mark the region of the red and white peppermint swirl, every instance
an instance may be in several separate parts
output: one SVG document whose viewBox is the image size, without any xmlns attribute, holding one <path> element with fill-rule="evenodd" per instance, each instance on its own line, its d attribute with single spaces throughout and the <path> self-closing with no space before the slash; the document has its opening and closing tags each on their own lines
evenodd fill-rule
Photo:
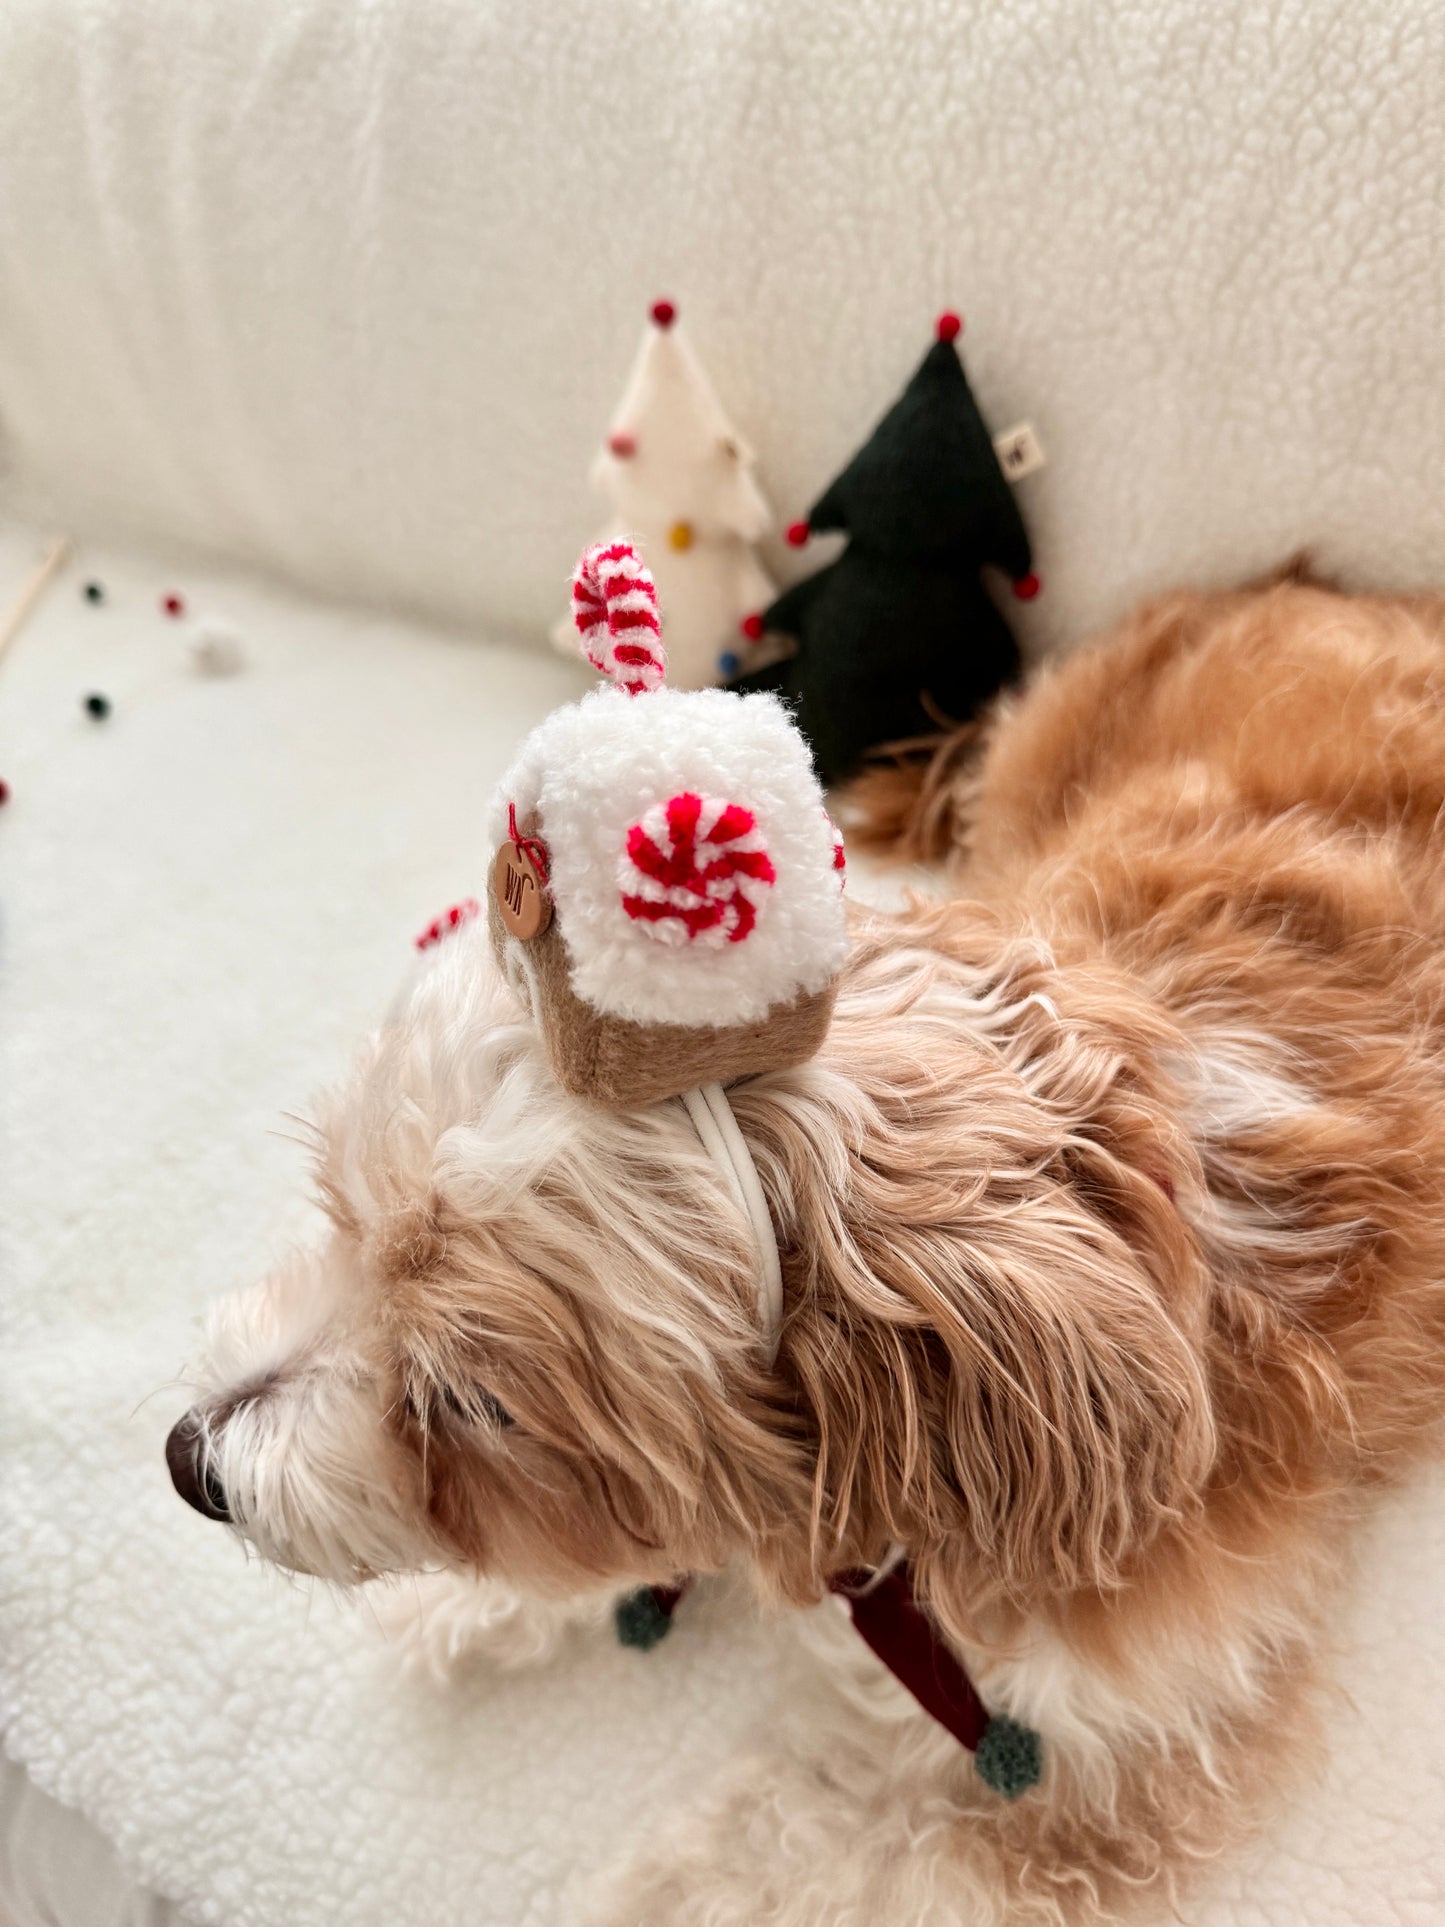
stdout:
<svg viewBox="0 0 1445 1927">
<path fill-rule="evenodd" d="M 651 936 L 675 946 L 695 942 L 713 946 L 742 942 L 750 935 L 777 875 L 753 813 L 737 803 L 686 792 L 654 805 L 627 832 L 625 852 L 619 861 L 618 876 L 623 910 Z"/>
<path fill-rule="evenodd" d="M 616 542 L 595 545 L 586 551 L 578 565 L 572 584 L 572 613 L 589 663 L 632 695 L 658 687 L 664 679 L 666 657 L 663 645 L 653 576 L 630 543 Z"/>
</svg>

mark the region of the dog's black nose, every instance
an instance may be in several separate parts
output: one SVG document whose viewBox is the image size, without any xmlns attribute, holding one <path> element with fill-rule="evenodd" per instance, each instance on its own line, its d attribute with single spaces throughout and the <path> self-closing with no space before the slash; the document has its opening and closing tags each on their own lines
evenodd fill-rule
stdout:
<svg viewBox="0 0 1445 1927">
<path fill-rule="evenodd" d="M 205 1517 L 225 1522 L 231 1521 L 224 1489 L 211 1461 L 205 1442 L 204 1429 L 194 1410 L 185 1413 L 169 1433 L 166 1443 L 166 1459 L 174 1487 L 186 1502 Z"/>
</svg>

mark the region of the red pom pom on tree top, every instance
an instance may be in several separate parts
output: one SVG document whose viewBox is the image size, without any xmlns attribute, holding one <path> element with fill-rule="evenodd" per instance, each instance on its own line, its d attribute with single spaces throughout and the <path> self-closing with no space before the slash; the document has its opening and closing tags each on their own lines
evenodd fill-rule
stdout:
<svg viewBox="0 0 1445 1927">
<path fill-rule="evenodd" d="M 953 311 L 946 311 L 939 317 L 936 327 L 938 340 L 948 342 L 955 340 L 963 330 L 963 322 L 961 317 Z"/>
<path fill-rule="evenodd" d="M 676 317 L 676 308 L 671 301 L 663 299 L 655 302 L 650 311 L 652 321 L 660 328 L 665 330 L 671 326 Z"/>
</svg>

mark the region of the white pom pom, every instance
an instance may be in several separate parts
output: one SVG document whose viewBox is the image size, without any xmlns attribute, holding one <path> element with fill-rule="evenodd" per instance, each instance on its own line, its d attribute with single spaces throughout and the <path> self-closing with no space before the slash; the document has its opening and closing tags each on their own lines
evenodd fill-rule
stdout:
<svg viewBox="0 0 1445 1927">
<path fill-rule="evenodd" d="M 240 636 L 230 625 L 215 618 L 208 618 L 198 624 L 187 645 L 192 667 L 197 674 L 214 677 L 230 676 L 239 673 L 245 665 L 246 655 Z"/>
</svg>

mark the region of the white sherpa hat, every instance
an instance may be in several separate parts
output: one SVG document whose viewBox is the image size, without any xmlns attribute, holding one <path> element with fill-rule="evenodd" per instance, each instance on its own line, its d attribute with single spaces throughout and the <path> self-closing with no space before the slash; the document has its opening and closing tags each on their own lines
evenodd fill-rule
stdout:
<svg viewBox="0 0 1445 1927">
<path fill-rule="evenodd" d="M 652 578 L 630 544 L 616 542 L 588 550 L 573 582 L 574 615 L 588 657 L 612 682 L 553 714 L 532 733 L 493 801 L 489 827 L 496 847 L 491 905 L 492 934 L 503 968 L 533 1008 L 560 1079 L 570 1090 L 616 1106 L 642 1103 L 810 1057 L 822 1041 L 845 948 L 841 842 L 826 812 L 806 745 L 775 696 L 663 688 L 665 665 Z"/>
</svg>

